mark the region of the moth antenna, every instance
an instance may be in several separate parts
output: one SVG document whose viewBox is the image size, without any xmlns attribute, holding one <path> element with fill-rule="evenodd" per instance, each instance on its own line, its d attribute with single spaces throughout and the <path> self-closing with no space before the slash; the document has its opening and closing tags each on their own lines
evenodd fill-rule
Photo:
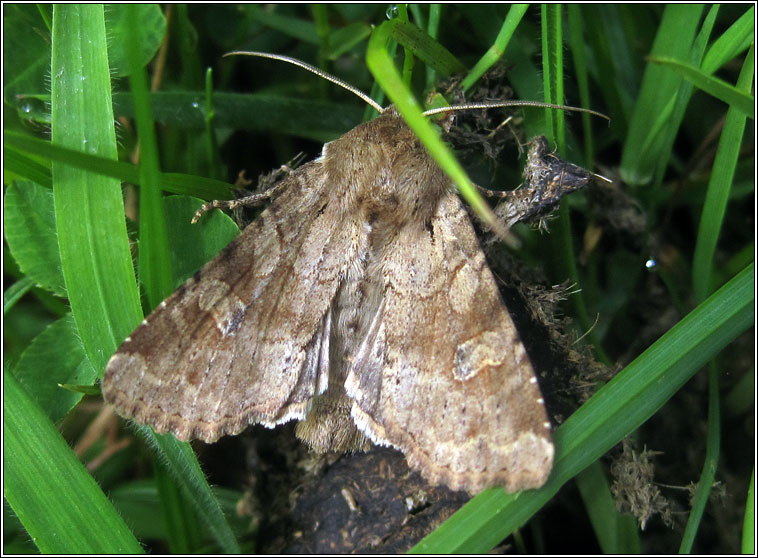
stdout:
<svg viewBox="0 0 758 558">
<path fill-rule="evenodd" d="M 496 108 L 500 108 L 512 106 L 527 106 L 539 108 L 550 108 L 578 112 L 585 112 L 605 119 L 610 121 L 609 117 L 603 114 L 593 110 L 584 108 L 525 100 L 511 100 L 509 101 L 498 101 L 478 103 L 469 103 L 444 107 L 440 107 L 428 110 L 423 113 L 425 116 L 429 116 L 450 111 L 479 109 Z"/>
<path fill-rule="evenodd" d="M 365 102 L 380 113 L 385 110 L 367 94 L 339 78 L 321 70 L 316 67 L 297 59 L 282 55 L 261 52 L 249 51 L 233 51 L 223 55 L 224 57 L 236 55 L 245 55 L 271 59 L 287 62 L 307 70 L 349 91 L 359 97 Z"/>
</svg>

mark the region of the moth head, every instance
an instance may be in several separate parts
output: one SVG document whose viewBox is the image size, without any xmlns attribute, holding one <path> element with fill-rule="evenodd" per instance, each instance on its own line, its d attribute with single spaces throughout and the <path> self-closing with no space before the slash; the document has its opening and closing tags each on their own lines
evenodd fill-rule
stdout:
<svg viewBox="0 0 758 558">
<path fill-rule="evenodd" d="M 321 156 L 328 178 L 348 186 L 348 195 L 345 201 L 348 207 L 359 208 L 370 213 L 381 213 L 392 212 L 397 217 L 395 221 L 400 224 L 420 215 L 431 217 L 441 196 L 452 191 L 454 187 L 449 179 L 429 155 L 417 137 L 394 108 L 389 106 L 378 118 L 358 126 L 338 139 L 325 145 Z"/>
</svg>

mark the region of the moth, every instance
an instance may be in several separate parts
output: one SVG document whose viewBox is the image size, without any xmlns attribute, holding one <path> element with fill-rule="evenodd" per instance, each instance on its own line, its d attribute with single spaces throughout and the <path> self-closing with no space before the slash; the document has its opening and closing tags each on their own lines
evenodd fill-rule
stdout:
<svg viewBox="0 0 758 558">
<path fill-rule="evenodd" d="M 159 433 L 170 432 L 183 441 L 198 438 L 209 443 L 255 423 L 270 427 L 298 419 L 296 434 L 316 452 L 365 450 L 373 443 L 397 448 L 430 482 L 472 492 L 498 485 L 510 492 L 542 486 L 550 473 L 554 451 L 545 407 L 530 360 L 502 300 L 470 220 L 454 186 L 393 107 L 324 146 L 319 158 L 292 171 L 276 188 L 274 200 L 235 240 L 155 309 L 109 360 L 102 385 L 103 396 L 121 416 L 152 426 Z M 586 185 L 591 174 L 550 154 L 544 138 L 532 142 L 525 173 L 526 187 L 510 193 L 509 209 L 501 213 L 508 224 L 548 209 L 565 193 Z"/>
</svg>

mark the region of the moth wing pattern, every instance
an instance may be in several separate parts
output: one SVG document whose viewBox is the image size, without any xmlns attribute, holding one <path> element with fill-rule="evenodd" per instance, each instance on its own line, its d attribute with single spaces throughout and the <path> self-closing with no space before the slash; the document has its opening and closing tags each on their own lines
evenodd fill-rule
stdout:
<svg viewBox="0 0 758 558">
<path fill-rule="evenodd" d="M 474 492 L 490 486 L 502 486 L 509 492 L 542 486 L 551 470 L 554 451 L 547 416 L 531 363 L 503 302 L 467 214 L 456 194 L 444 196 L 430 224 L 403 227 L 396 238 L 385 246 L 381 259 L 385 295 L 348 375 L 344 388 L 354 402 L 351 413 L 359 428 L 374 441 L 396 447 L 404 453 L 411 467 L 422 471 L 433 484 L 443 482 L 453 489 Z"/>
<path fill-rule="evenodd" d="M 158 433 L 170 432 L 183 441 L 197 437 L 209 443 L 226 434 L 236 434 L 253 422 L 271 426 L 293 419 L 304 419 L 308 402 L 327 382 L 329 366 L 330 307 L 341 278 L 360 242 L 361 230 L 331 216 L 330 187 L 318 161 L 302 166 L 286 179 L 292 181 L 264 212 L 233 241 L 224 250 L 169 297 L 125 341 L 107 365 L 102 387 L 105 400 L 113 404 L 120 415 L 152 426 Z"/>
</svg>

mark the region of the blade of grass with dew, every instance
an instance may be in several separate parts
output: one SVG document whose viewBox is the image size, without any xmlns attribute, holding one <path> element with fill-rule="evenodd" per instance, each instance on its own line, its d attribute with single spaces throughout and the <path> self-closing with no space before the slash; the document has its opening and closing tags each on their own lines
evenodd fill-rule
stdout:
<svg viewBox="0 0 758 558">
<path fill-rule="evenodd" d="M 323 142 L 329 141 L 341 135 L 360 121 L 361 109 L 332 102 L 311 99 L 307 100 L 271 94 L 241 94 L 218 91 L 213 94 L 215 127 L 263 131 L 274 131 Z M 164 91 L 151 94 L 151 102 L 156 120 L 166 124 L 199 131 L 205 127 L 205 116 L 201 108 L 205 91 Z M 130 117 L 134 115 L 131 96 L 125 92 L 114 95 L 114 109 L 120 115 Z M 319 118 L 324 114 L 334 115 L 329 119 Z"/>
<path fill-rule="evenodd" d="M 497 62 L 501 59 L 513 34 L 528 8 L 529 4 L 512 4 L 506 16 L 500 31 L 497 36 L 494 42 L 483 56 L 479 60 L 461 83 L 464 92 L 469 90 L 483 74 Z"/>
<path fill-rule="evenodd" d="M 96 369 L 103 370 L 108 358 L 142 316 L 127 236 L 120 182 L 54 161 L 52 168 L 57 234 L 67 292 L 79 334 L 88 357 Z M 54 9 L 52 72 L 52 143 L 75 150 L 82 150 L 110 159 L 116 159 L 116 142 L 110 95 L 110 77 L 106 52 L 104 17 L 102 5 L 55 5 Z"/>
<path fill-rule="evenodd" d="M 438 134 L 422 113 L 420 106 L 410 90 L 405 86 L 387 51 L 386 46 L 392 32 L 394 21 L 384 23 L 375 30 L 369 41 L 366 58 L 369 69 L 395 106 L 443 170 L 456 185 L 464 198 L 485 223 L 497 232 L 501 227 L 493 212 L 476 190 L 468 176 L 450 151 L 440 139 Z"/>
<path fill-rule="evenodd" d="M 14 512 L 19 518 L 40 552 L 54 554 L 142 554 L 140 545 L 90 474 L 81 463 L 47 416 L 16 379 L 6 370 L 3 374 L 3 395 L 4 495 Z"/>
<path fill-rule="evenodd" d="M 537 490 L 508 494 L 497 488 L 483 491 L 410 551 L 419 553 L 487 552 L 522 525 L 558 492 L 563 485 L 600 457 L 659 410 L 700 368 L 739 335 L 754 323 L 754 264 L 751 264 L 679 322 L 600 390 L 554 432 L 556 455 L 553 471 L 546 485 Z"/>
<path fill-rule="evenodd" d="M 107 359 L 142 316 L 127 235 L 120 182 L 54 161 L 52 169 L 55 216 L 60 258 L 68 296 L 79 337 L 91 366 L 98 371 L 103 370 Z M 103 5 L 55 5 L 53 9 L 51 122 L 53 144 L 115 160 L 117 155 L 111 98 Z M 52 471 L 39 485 L 51 483 L 55 486 L 51 491 L 64 501 L 78 501 L 79 495 L 68 492 L 79 489 L 67 479 L 61 478 L 62 471 Z M 92 524 L 102 524 L 98 519 L 82 524 L 76 514 L 83 511 L 67 502 L 64 506 L 71 508 L 64 513 L 56 506 L 44 512 L 71 518 L 70 530 L 91 530 Z M 76 547 L 58 552 L 85 552 Z M 114 537 L 106 528 L 96 530 Z M 82 476 L 69 470 L 66 474 Z M 44 446 L 37 443 L 37 452 Z"/>
</svg>

